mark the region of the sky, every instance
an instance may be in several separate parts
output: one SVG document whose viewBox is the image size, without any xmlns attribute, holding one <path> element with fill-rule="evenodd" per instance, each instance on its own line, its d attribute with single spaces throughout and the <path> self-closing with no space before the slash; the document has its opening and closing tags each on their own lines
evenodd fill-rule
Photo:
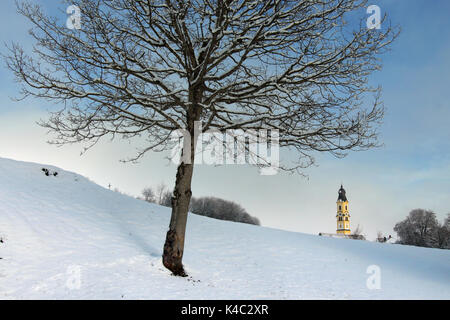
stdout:
<svg viewBox="0 0 450 320">
<path fill-rule="evenodd" d="M 313 234 L 335 232 L 335 221 L 337 193 L 341 183 L 347 191 L 352 228 L 360 225 L 368 239 L 374 239 L 378 231 L 395 236 L 394 224 L 405 218 L 412 209 L 421 208 L 433 210 L 441 222 L 450 210 L 450 18 L 450 0 L 386 0 L 370 2 L 381 7 L 382 14 L 387 13 L 393 24 L 401 26 L 402 32 L 390 51 L 383 56 L 383 69 L 371 77 L 371 84 L 382 86 L 386 113 L 380 136 L 383 146 L 369 151 L 351 153 L 342 160 L 323 153 L 314 154 L 317 165 L 302 171 L 306 176 L 284 173 L 271 176 L 261 176 L 256 168 L 244 165 L 207 166 L 199 165 L 195 167 L 192 189 L 194 196 L 215 196 L 234 201 L 242 205 L 250 214 L 259 218 L 263 226 Z M 10 71 L 6 69 L 4 62 L 0 60 L 0 157 L 54 165 L 83 175 L 102 186 L 114 188 L 133 196 L 138 196 L 144 187 L 165 183 L 172 190 L 175 180 L 176 166 L 167 160 L 165 154 L 149 153 L 137 164 L 119 161 L 134 156 L 139 143 L 105 140 L 81 156 L 82 146 L 72 145 L 57 147 L 46 142 L 53 137 L 35 123 L 59 107 L 47 101 L 28 99 L 18 102 L 10 98 L 18 95 L 19 87 Z M 30 49 L 32 42 L 27 32 L 29 26 L 25 18 L 17 14 L 13 0 L 0 1 L 0 52 L 5 53 L 4 43 L 15 41 Z M 47 11 L 56 12 L 55 0 L 40 1 Z"/>
</svg>

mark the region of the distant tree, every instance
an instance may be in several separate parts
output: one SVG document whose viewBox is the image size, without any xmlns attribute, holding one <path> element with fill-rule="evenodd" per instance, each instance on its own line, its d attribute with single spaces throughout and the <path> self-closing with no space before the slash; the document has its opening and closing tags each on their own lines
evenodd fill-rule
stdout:
<svg viewBox="0 0 450 320">
<path fill-rule="evenodd" d="M 360 240 L 364 240 L 366 239 L 364 235 L 362 233 L 363 228 L 358 224 L 357 226 L 349 237 L 355 239 Z"/>
<path fill-rule="evenodd" d="M 205 216 L 217 219 L 245 223 L 249 224 L 260 225 L 259 219 L 248 214 L 244 208 L 234 202 L 214 197 L 204 197 L 198 198 L 192 197 L 190 205 L 190 211 L 196 214 Z M 168 207 L 172 207 L 172 192 L 167 191 L 164 184 L 160 184 L 157 188 L 157 197 L 151 188 L 145 188 L 142 193 L 145 201 L 159 204 Z"/>
<path fill-rule="evenodd" d="M 191 201 L 190 211 L 197 214 L 217 219 L 245 223 L 249 224 L 260 225 L 259 220 L 255 217 L 253 217 L 249 214 L 246 211 L 242 206 L 233 202 L 218 198 L 214 197 L 209 197 L 195 198 L 193 197 Z"/>
<path fill-rule="evenodd" d="M 376 241 L 380 242 L 380 239 L 384 239 L 382 238 L 384 237 L 382 232 L 381 231 L 377 231 L 377 236 Z"/>
<path fill-rule="evenodd" d="M 153 189 L 149 187 L 145 188 L 144 188 L 142 192 L 143 200 L 144 200 L 148 202 L 155 203 L 156 198 Z"/>
<path fill-rule="evenodd" d="M 398 235 L 398 243 L 402 244 L 426 247 L 438 247 L 437 244 L 438 230 L 440 226 L 435 214 L 432 210 L 414 209 L 409 214 L 404 220 L 396 224 L 394 228 Z"/>
<path fill-rule="evenodd" d="M 172 192 L 168 191 L 166 191 L 161 195 L 160 205 L 168 207 L 172 207 Z"/>
<path fill-rule="evenodd" d="M 156 203 L 162 205 L 164 196 L 165 196 L 168 191 L 168 186 L 163 183 L 161 183 L 157 185 L 155 189 L 155 193 Z"/>
<path fill-rule="evenodd" d="M 450 249 L 450 214 L 448 214 L 442 225 L 438 226 L 437 231 L 436 229 L 436 234 L 434 242 L 436 247 L 438 248 L 445 249 Z"/>
<path fill-rule="evenodd" d="M 353 234 L 356 235 L 360 235 L 362 234 L 362 230 L 363 228 L 358 224 L 356 228 L 354 229 Z"/>
<path fill-rule="evenodd" d="M 379 232 L 378 230 L 377 235 L 376 241 L 379 242 L 384 243 L 391 239 L 392 237 L 390 234 L 387 238 L 380 230 Z"/>
<path fill-rule="evenodd" d="M 450 249 L 450 212 L 447 216 L 447 217 L 444 222 L 444 226 L 446 230 L 445 232 L 446 236 L 445 247 L 446 249 Z"/>
<path fill-rule="evenodd" d="M 144 200 L 148 202 L 155 203 L 163 206 L 170 207 L 172 206 L 171 201 L 172 203 L 172 192 L 170 192 L 165 184 L 161 183 L 156 187 L 155 192 L 153 188 L 149 187 L 146 188 L 142 191 L 143 199 Z"/>
</svg>

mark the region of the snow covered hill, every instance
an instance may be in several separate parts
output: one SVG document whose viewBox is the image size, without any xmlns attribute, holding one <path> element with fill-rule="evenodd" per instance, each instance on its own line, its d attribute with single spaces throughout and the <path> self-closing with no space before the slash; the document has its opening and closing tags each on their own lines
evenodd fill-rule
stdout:
<svg viewBox="0 0 450 320">
<path fill-rule="evenodd" d="M 106 189 L 79 175 L 46 165 L 21 162 L 0 158 L 0 238 L 0 299 L 269 299 L 450 299 L 450 251 L 315 236 L 211 219 L 191 214 L 189 218 L 184 263 L 190 278 L 173 277 L 161 264 L 162 249 L 170 214 L 170 209 L 131 198 Z M 47 176 L 40 170 L 44 167 L 59 172 L 57 176 Z M 374 289 L 378 274 L 381 289 Z M 281 218 L 283 213 L 273 212 Z"/>
</svg>

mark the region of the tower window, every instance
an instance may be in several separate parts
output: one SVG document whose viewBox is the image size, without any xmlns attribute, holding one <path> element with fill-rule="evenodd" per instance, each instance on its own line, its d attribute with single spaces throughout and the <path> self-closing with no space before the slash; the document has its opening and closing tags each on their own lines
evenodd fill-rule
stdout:
<svg viewBox="0 0 450 320">
<path fill-rule="evenodd" d="M 341 210 L 341 205 L 339 205 L 339 210 Z"/>
<path fill-rule="evenodd" d="M 347 210 L 347 204 L 345 207 L 345 210 Z"/>
</svg>

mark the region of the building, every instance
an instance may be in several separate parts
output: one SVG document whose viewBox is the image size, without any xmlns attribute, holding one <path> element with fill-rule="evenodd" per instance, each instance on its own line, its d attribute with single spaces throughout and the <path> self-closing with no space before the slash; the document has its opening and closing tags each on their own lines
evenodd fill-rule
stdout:
<svg viewBox="0 0 450 320">
<path fill-rule="evenodd" d="M 341 183 L 341 186 L 338 192 L 337 207 L 337 213 L 336 217 L 337 221 L 337 234 L 340 235 L 349 235 L 351 234 L 350 225 L 350 217 L 347 197 L 346 196 L 346 192 Z"/>
</svg>

